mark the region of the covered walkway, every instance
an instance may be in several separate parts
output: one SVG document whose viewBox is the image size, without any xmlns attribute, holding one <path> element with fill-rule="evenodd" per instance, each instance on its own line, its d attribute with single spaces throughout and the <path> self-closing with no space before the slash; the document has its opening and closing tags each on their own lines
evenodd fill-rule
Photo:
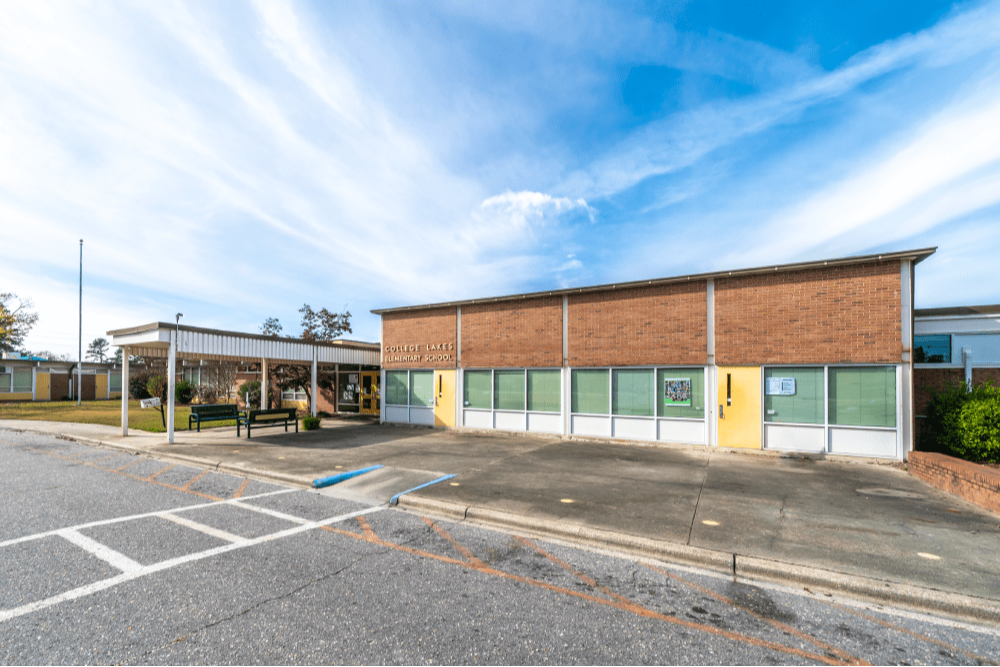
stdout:
<svg viewBox="0 0 1000 667">
<path fill-rule="evenodd" d="M 168 372 L 167 411 L 167 431 L 169 444 L 174 442 L 174 424 L 176 365 L 177 359 L 253 362 L 261 362 L 261 409 L 268 404 L 268 363 L 286 363 L 311 364 L 311 399 L 310 412 L 315 417 L 317 413 L 317 364 L 351 364 L 375 366 L 380 365 L 381 353 L 380 344 L 350 341 L 316 342 L 243 333 L 199 328 L 160 322 L 138 326 L 108 331 L 112 345 L 121 347 L 123 362 L 122 371 L 123 383 L 121 416 L 122 436 L 128 436 L 128 399 L 129 355 L 167 359 Z"/>
</svg>

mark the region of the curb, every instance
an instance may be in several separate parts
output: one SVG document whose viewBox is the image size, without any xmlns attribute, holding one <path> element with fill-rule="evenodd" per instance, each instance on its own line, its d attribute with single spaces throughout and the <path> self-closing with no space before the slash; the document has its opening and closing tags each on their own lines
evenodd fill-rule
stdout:
<svg viewBox="0 0 1000 667">
<path fill-rule="evenodd" d="M 535 537 L 553 539 L 579 546 L 594 547 L 628 555 L 690 565 L 744 579 L 763 580 L 785 585 L 810 586 L 823 591 L 839 593 L 877 604 L 889 604 L 906 607 L 920 612 L 942 614 L 982 622 L 1000 623 L 1000 602 L 992 600 L 800 565 L 793 563 L 696 547 L 594 528 L 558 520 L 543 519 L 452 502 L 406 496 L 399 500 L 399 508 L 406 511 L 426 513 L 457 522 L 467 522 Z"/>
</svg>

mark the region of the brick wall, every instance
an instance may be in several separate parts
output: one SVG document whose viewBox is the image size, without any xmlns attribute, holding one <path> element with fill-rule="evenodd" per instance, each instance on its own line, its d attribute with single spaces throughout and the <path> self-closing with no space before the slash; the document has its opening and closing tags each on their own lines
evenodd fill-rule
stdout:
<svg viewBox="0 0 1000 667">
<path fill-rule="evenodd" d="M 881 263 L 833 267 L 717 279 L 715 283 L 716 335 L 716 359 L 718 364 L 897 363 L 902 359 L 900 262 Z"/>
<path fill-rule="evenodd" d="M 910 473 L 935 487 L 960 497 L 967 501 L 985 509 L 1000 513 L 1000 470 L 972 463 L 938 453 L 922 452 L 910 452 L 908 459 L 908 468 Z"/>
<path fill-rule="evenodd" d="M 568 305 L 569 366 L 697 365 L 707 363 L 707 326 L 706 281 L 570 295 Z"/>
<path fill-rule="evenodd" d="M 383 355 L 382 366 L 387 369 L 402 368 L 455 368 L 457 364 L 457 309 L 452 307 L 384 314 L 382 318 L 383 328 Z"/>
<path fill-rule="evenodd" d="M 476 304 L 462 307 L 462 366 L 466 368 L 525 367 L 558 367 L 562 365 L 562 297 L 490 304 Z"/>
</svg>

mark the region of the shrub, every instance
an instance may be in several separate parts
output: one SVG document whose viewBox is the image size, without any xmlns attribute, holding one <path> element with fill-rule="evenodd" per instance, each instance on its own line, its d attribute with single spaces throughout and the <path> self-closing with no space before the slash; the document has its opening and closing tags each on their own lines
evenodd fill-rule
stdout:
<svg viewBox="0 0 1000 667">
<path fill-rule="evenodd" d="M 307 416 L 302 418 L 302 424 L 303 430 L 309 431 L 310 430 L 314 430 L 319 428 L 321 419 L 318 417 Z"/>
<path fill-rule="evenodd" d="M 245 409 L 258 409 L 261 399 L 261 386 L 259 380 L 250 380 L 241 385 L 238 392 L 237 399 L 245 401 Z"/>
<path fill-rule="evenodd" d="M 175 384 L 175 401 L 180 404 L 186 404 L 190 403 L 197 387 L 185 379 Z"/>
<path fill-rule="evenodd" d="M 134 373 L 130 373 L 128 384 L 129 393 L 132 399 L 140 400 L 150 398 L 150 395 L 146 387 L 148 381 L 150 377 L 150 373 L 146 371 L 139 371 Z"/>
<path fill-rule="evenodd" d="M 920 450 L 939 452 L 972 461 L 1000 462 L 1000 389 L 987 382 L 967 391 L 963 382 L 933 394 L 927 410 L 927 419 L 921 430 Z"/>
<path fill-rule="evenodd" d="M 166 403 L 167 384 L 167 380 L 164 376 L 158 375 L 152 375 L 147 380 L 145 387 L 149 397 L 159 397 L 162 404 Z"/>
</svg>

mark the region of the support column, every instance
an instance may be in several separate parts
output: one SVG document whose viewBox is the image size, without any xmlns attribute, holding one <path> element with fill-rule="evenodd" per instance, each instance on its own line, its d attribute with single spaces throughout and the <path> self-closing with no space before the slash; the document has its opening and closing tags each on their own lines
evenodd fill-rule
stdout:
<svg viewBox="0 0 1000 667">
<path fill-rule="evenodd" d="M 311 373 L 311 398 L 312 396 L 311 414 L 313 417 L 317 417 L 318 392 L 317 394 L 317 350 L 314 346 Z"/>
<path fill-rule="evenodd" d="M 268 389 L 269 385 L 268 370 L 268 360 L 264 357 L 261 362 L 262 373 L 261 374 L 261 401 L 260 410 L 266 410 L 269 404 L 268 399 Z"/>
<path fill-rule="evenodd" d="M 128 413 L 129 386 L 128 382 L 129 376 L 129 349 L 126 345 L 121 348 L 123 361 L 122 372 L 121 418 L 122 434 L 123 438 L 128 436 Z"/>
<path fill-rule="evenodd" d="M 706 356 L 707 366 L 705 392 L 706 446 L 718 446 L 718 415 L 715 409 L 718 392 L 718 368 L 716 364 L 715 343 L 715 290 L 714 279 L 708 278 L 706 284 L 706 335 L 707 341 Z"/>
<path fill-rule="evenodd" d="M 335 414 L 339 414 L 340 410 L 339 409 L 340 381 L 339 363 L 335 363 L 335 385 L 334 396 L 335 400 L 334 404 L 335 410 Z"/>
<path fill-rule="evenodd" d="M 167 370 L 168 387 L 167 390 L 167 425 L 168 443 L 173 445 L 174 441 L 175 396 L 177 338 L 176 331 L 171 331 Z"/>
<path fill-rule="evenodd" d="M 972 348 L 967 346 L 962 348 L 962 356 L 964 368 L 964 378 L 967 391 L 971 392 L 973 384 L 972 365 L 973 352 Z"/>
</svg>

